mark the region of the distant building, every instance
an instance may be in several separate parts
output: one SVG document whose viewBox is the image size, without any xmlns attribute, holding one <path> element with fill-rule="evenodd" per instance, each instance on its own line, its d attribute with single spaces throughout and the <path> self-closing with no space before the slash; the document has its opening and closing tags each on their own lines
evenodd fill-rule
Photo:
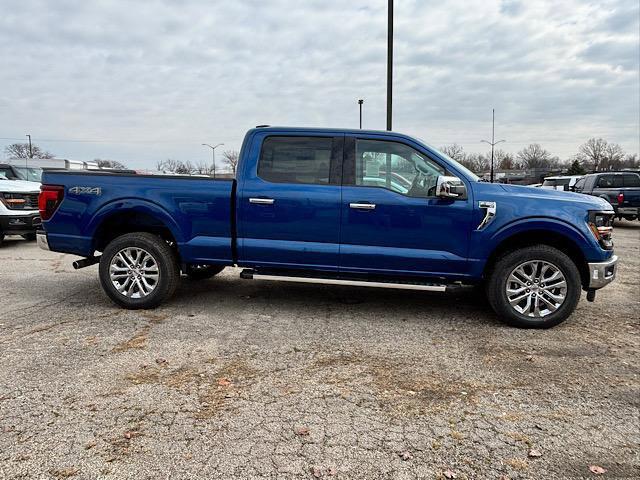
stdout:
<svg viewBox="0 0 640 480">
<path fill-rule="evenodd" d="M 23 167 L 36 168 L 50 168 L 73 169 L 100 169 L 97 163 L 93 161 L 84 161 L 64 159 L 55 158 L 51 159 L 33 158 L 10 158 L 2 161 L 2 163 Z"/>
<path fill-rule="evenodd" d="M 526 169 L 494 170 L 494 181 L 500 183 L 526 185 L 541 183 L 545 177 L 553 175 L 558 175 L 562 173 L 561 169 L 536 168 L 534 169 Z M 490 180 L 490 172 L 482 172 L 481 178 L 488 181 Z"/>
</svg>

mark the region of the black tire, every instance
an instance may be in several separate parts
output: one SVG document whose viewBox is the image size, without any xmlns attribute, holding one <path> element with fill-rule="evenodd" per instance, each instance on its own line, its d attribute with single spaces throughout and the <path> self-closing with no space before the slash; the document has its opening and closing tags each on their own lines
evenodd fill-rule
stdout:
<svg viewBox="0 0 640 480">
<path fill-rule="evenodd" d="M 185 273 L 190 279 L 195 281 L 208 279 L 218 274 L 224 270 L 225 266 L 211 265 L 206 265 L 188 264 L 186 268 Z"/>
<path fill-rule="evenodd" d="M 568 318 L 574 311 L 579 301 L 582 287 L 580 273 L 574 262 L 563 252 L 555 248 L 545 245 L 537 245 L 523 248 L 507 253 L 494 265 L 487 282 L 487 297 L 490 304 L 501 320 L 512 326 L 523 328 L 549 328 L 559 324 Z M 508 278 L 514 269 L 525 262 L 539 260 L 550 263 L 562 272 L 566 281 L 567 289 L 564 301 L 555 311 L 543 317 L 530 317 L 517 312 L 510 304 L 507 298 L 506 288 Z"/>
<path fill-rule="evenodd" d="M 177 259 L 175 254 L 165 240 L 158 236 L 149 233 L 137 232 L 117 237 L 107 245 L 101 257 L 99 267 L 99 275 L 101 284 L 105 292 L 113 302 L 127 309 L 149 309 L 154 308 L 172 296 L 176 289 L 179 281 L 180 275 Z M 112 261 L 117 254 L 127 248 L 140 248 L 149 253 L 158 266 L 158 278 L 152 291 L 147 295 L 140 298 L 132 298 L 119 292 L 112 282 L 110 276 L 110 266 Z"/>
<path fill-rule="evenodd" d="M 0 232 L 0 246 L 2 246 L 4 239 L 5 236 L 4 233 Z"/>
<path fill-rule="evenodd" d="M 34 233 L 30 233 L 21 235 L 23 238 L 24 239 L 28 241 L 35 241 L 36 239 L 36 234 Z"/>
<path fill-rule="evenodd" d="M 632 215 L 628 215 L 623 217 L 625 220 L 632 221 L 636 220 L 638 217 Z"/>
</svg>

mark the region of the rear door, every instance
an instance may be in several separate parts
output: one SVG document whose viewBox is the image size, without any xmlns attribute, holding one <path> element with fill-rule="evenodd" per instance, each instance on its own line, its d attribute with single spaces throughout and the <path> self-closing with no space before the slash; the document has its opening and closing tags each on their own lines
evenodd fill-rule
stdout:
<svg viewBox="0 0 640 480">
<path fill-rule="evenodd" d="M 251 162 L 242 173 L 243 180 L 238 191 L 238 251 L 239 265 L 248 266 L 295 269 L 312 269 L 334 271 L 338 270 L 339 244 L 342 152 L 344 135 L 303 132 L 299 133 L 266 131 L 257 133 L 253 140 L 249 158 L 258 158 L 257 162 Z"/>
<path fill-rule="evenodd" d="M 444 166 L 416 147 L 397 141 L 389 141 L 363 136 L 363 138 L 346 137 L 343 179 L 340 272 L 375 273 L 395 276 L 410 275 L 432 276 L 441 273 L 464 273 L 467 269 L 467 260 L 472 214 L 472 202 L 470 198 L 459 200 L 441 199 L 434 196 L 437 177 L 448 173 Z M 472 192 L 467 184 L 469 198 Z"/>
<path fill-rule="evenodd" d="M 600 176 L 599 176 L 593 192 L 594 195 L 607 199 L 612 204 L 617 203 L 617 196 L 619 191 L 623 186 L 623 179 L 622 175 L 610 174 L 605 174 Z"/>
<path fill-rule="evenodd" d="M 623 175 L 623 187 L 622 191 L 623 195 L 623 203 L 618 205 L 619 207 L 628 208 L 640 207 L 640 175 L 633 173 L 628 173 Z"/>
</svg>

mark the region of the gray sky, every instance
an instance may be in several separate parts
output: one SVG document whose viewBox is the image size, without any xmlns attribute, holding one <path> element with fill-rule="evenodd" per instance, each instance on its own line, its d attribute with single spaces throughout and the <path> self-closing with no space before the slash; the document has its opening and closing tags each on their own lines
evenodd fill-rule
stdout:
<svg viewBox="0 0 640 480">
<path fill-rule="evenodd" d="M 150 167 L 168 157 L 199 162 L 211 157 L 201 143 L 225 142 L 223 149 L 239 149 L 245 130 L 259 124 L 334 127 L 358 127 L 357 98 L 364 97 L 364 128 L 385 128 L 386 0 L 330 0 L 144 1 L 3 0 L 0 21 L 0 149 L 29 132 L 35 142 L 61 157 L 88 160 L 98 157 L 123 161 L 130 167 Z M 565 159 L 591 135 L 621 144 L 626 151 L 639 152 L 640 106 L 639 49 L 640 13 L 638 0 L 584 1 L 396 0 L 395 35 L 394 130 L 415 135 L 436 146 L 457 142 L 470 152 L 487 150 L 478 140 L 490 137 L 491 107 L 497 108 L 496 138 L 507 140 L 504 149 L 514 152 L 535 141 Z"/>
</svg>

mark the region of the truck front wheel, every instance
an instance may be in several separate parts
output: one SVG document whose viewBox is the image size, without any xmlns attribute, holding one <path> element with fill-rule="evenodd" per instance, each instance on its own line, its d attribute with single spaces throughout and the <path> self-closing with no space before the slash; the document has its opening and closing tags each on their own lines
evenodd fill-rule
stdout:
<svg viewBox="0 0 640 480">
<path fill-rule="evenodd" d="M 167 242 L 158 236 L 149 233 L 137 232 L 120 236 L 109 243 L 101 256 L 99 268 L 99 275 L 102 287 L 111 300 L 123 307 L 129 309 L 148 309 L 157 307 L 160 303 L 173 295 L 178 283 L 180 274 L 176 257 Z"/>
<path fill-rule="evenodd" d="M 526 328 L 549 328 L 559 324 L 569 317 L 575 309 L 580 298 L 581 280 L 578 269 L 573 261 L 566 254 L 555 248 L 545 245 L 538 245 L 519 249 L 508 253 L 495 263 L 487 283 L 487 294 L 488 300 L 495 312 L 509 325 Z"/>
</svg>

